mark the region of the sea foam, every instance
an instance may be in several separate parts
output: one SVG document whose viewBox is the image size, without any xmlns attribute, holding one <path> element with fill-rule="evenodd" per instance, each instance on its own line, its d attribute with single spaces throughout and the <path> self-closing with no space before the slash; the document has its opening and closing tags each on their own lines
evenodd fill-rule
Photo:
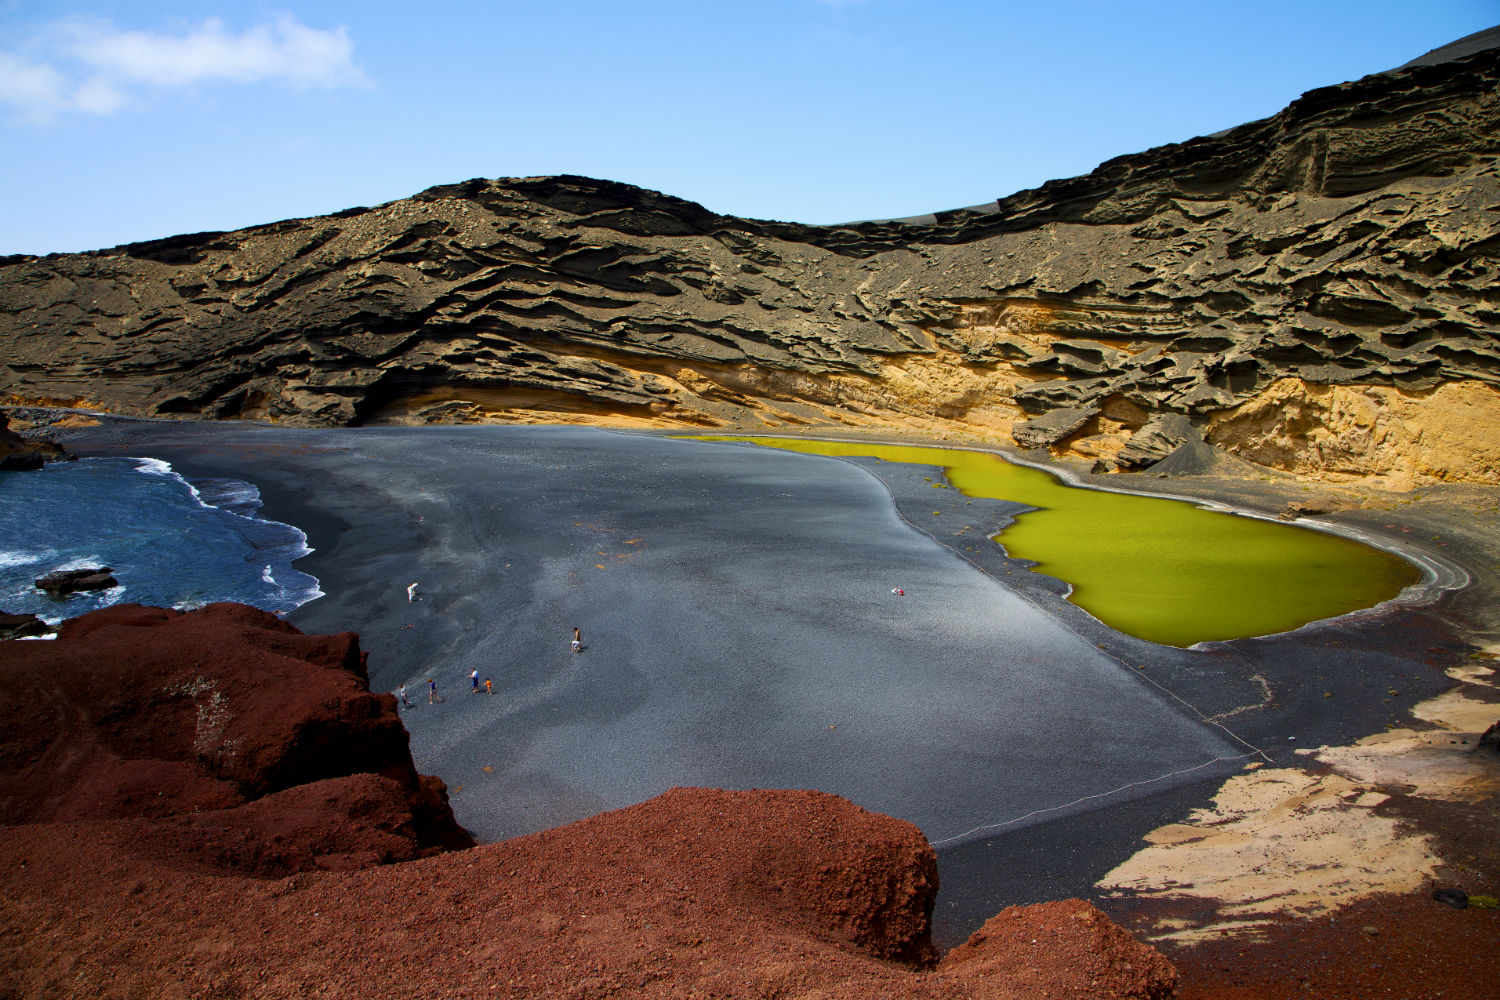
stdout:
<svg viewBox="0 0 1500 1000">
<path fill-rule="evenodd" d="M 12 547 L 0 553 L 0 607 L 7 611 L 33 613 L 52 623 L 125 600 L 188 609 L 216 601 L 236 601 L 283 613 L 322 596 L 317 579 L 292 567 L 294 561 L 312 552 L 301 529 L 257 516 L 263 500 L 254 484 L 221 477 L 190 482 L 159 458 L 89 458 L 5 478 L 0 525 Z M 34 580 L 49 571 L 110 565 L 121 587 L 53 599 L 34 587 Z"/>
</svg>

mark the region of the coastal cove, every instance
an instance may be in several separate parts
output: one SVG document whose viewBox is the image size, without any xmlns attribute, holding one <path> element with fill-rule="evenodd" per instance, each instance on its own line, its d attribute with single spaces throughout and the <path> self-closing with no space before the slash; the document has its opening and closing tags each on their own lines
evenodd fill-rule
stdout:
<svg viewBox="0 0 1500 1000">
<path fill-rule="evenodd" d="M 1493 991 L 1500 972 L 1500 32 L 1480 5 L 1203 10 L 1145 18 L 1132 8 L 832 3 L 755 8 L 466 9 L 461 22 L 403 9 L 208 12 L 198 23 L 137 5 L 63 19 L 46 5 L 11 13 L 19 168 L 58 154 L 20 199 L 38 223 L 0 258 L 0 998 L 720 1000 L 1455 1000 Z M 1008 149 L 998 160 L 907 142 L 876 161 L 828 127 L 912 111 Z M 717 155 L 764 178 L 788 169 L 806 212 L 750 211 Z M 598 83 L 669 103 L 667 141 L 597 99 Z M 513 56 L 556 36 L 537 98 Z M 372 159 L 364 137 L 461 121 Z M 581 114 L 510 128 L 581 86 Z M 796 132 L 810 124 L 793 158 L 745 155 Z M 848 213 L 835 195 L 896 166 Z M 852 156 L 853 170 L 818 171 L 817 145 Z M 316 170 L 317 146 L 350 160 L 347 170 Z M 573 132 L 583 157 L 546 153 Z M 1046 113 L 1071 91 L 1081 115 Z"/>
<path fill-rule="evenodd" d="M 447 780 L 458 820 L 483 840 L 498 840 L 640 801 L 676 785 L 819 788 L 918 824 L 938 848 L 944 886 L 936 916 L 939 938 L 954 942 L 1003 905 L 1081 893 L 1135 850 L 1142 834 L 1208 800 L 1228 773 L 1306 746 L 1350 740 L 1397 722 L 1410 705 L 1448 686 L 1429 650 L 1463 647 L 1437 607 L 1400 605 L 1268 638 L 1177 650 L 1114 632 L 1066 600 L 1063 587 L 992 545 L 980 556 L 910 527 L 919 510 L 1000 525 L 1020 507 L 931 488 L 929 468 L 578 428 L 474 427 L 295 430 L 262 425 L 113 420 L 69 438 L 78 454 L 156 456 L 189 478 L 238 477 L 260 488 L 266 516 L 303 528 L 314 553 L 298 563 L 327 593 L 287 617 L 306 632 L 359 632 L 376 691 L 406 684 L 416 704 L 403 713 L 419 768 Z M 467 693 L 470 669 L 494 680 L 493 698 Z M 584 654 L 566 652 L 573 625 L 583 628 Z M 442 703 L 426 704 L 426 680 L 437 680 Z"/>
<path fill-rule="evenodd" d="M 987 538 L 1003 546 L 1011 557 L 1031 562 L 1035 571 L 1067 582 L 1070 600 L 1110 627 L 1148 641 L 1179 647 L 1286 632 L 1313 622 L 1371 608 L 1439 575 L 1434 568 L 1326 531 L 1315 531 L 1166 497 L 1081 488 L 1046 472 L 987 451 L 817 439 L 704 435 L 698 440 L 737 441 L 831 457 L 860 457 L 940 468 L 945 481 L 932 481 L 933 488 L 954 487 L 966 496 L 1018 502 L 1027 508 L 998 533 L 986 525 L 931 523 L 932 532 L 974 536 L 970 552 Z"/>
<path fill-rule="evenodd" d="M 291 565 L 308 554 L 305 535 L 294 527 L 258 517 L 261 499 L 254 485 L 233 478 L 209 478 L 190 484 L 160 460 L 104 457 L 49 464 L 42 469 L 0 478 L 0 507 L 25 515 L 4 518 L 5 542 L 0 555 L 0 607 L 11 613 L 35 614 L 52 624 L 116 602 L 189 609 L 215 601 L 237 601 L 282 614 L 320 596 L 316 580 Z M 49 572 L 108 565 L 121 582 L 106 591 L 75 593 L 62 600 L 50 597 L 32 584 L 35 579 Z"/>
</svg>

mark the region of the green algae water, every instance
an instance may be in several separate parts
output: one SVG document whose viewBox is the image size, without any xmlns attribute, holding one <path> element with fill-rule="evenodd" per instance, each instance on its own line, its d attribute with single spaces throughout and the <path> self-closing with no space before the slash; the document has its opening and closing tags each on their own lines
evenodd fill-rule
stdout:
<svg viewBox="0 0 1500 1000">
<path fill-rule="evenodd" d="M 699 440 L 742 441 L 811 454 L 841 457 L 866 456 L 893 462 L 943 467 L 950 483 L 967 495 L 1013 501 L 1034 507 L 995 537 L 1011 557 L 1036 561 L 1035 570 L 1071 584 L 1070 600 L 1112 628 L 1154 642 L 1172 646 L 1272 634 L 1376 605 L 1422 578 L 1418 569 L 1402 558 L 1338 535 L 1199 507 L 1191 502 L 1068 486 L 1042 470 L 1011 463 L 991 453 L 941 448 L 790 439 L 707 436 Z"/>
</svg>

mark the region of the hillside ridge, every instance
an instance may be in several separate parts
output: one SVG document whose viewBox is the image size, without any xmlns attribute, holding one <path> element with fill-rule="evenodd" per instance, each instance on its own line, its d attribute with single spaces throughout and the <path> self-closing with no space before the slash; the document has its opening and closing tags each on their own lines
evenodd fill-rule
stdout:
<svg viewBox="0 0 1500 1000">
<path fill-rule="evenodd" d="M 1500 362 L 1496 262 L 1500 244 L 1500 49 L 1419 65 L 1308 92 L 1277 115 L 1220 133 L 1109 160 L 1091 173 L 997 199 L 992 210 L 943 211 L 919 220 L 820 226 L 723 216 L 679 197 L 572 175 L 447 183 L 384 205 L 218 233 L 191 234 L 97 251 L 0 260 L 0 399 L 89 406 L 131 415 L 270 419 L 296 424 L 583 421 L 641 427 L 844 428 L 961 436 L 1090 460 L 1101 470 L 1142 468 L 1195 437 L 1261 465 L 1324 478 L 1378 477 L 1399 488 L 1430 479 L 1500 482 Z"/>
</svg>

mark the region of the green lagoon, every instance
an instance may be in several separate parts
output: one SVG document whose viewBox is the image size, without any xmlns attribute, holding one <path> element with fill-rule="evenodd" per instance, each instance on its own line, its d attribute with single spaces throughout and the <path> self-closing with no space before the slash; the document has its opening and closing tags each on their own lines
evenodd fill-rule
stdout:
<svg viewBox="0 0 1500 1000">
<path fill-rule="evenodd" d="M 1071 601 L 1114 629 L 1160 644 L 1183 647 L 1202 642 L 1287 632 L 1307 623 L 1374 606 L 1422 579 L 1418 567 L 1393 554 L 1326 532 L 1202 508 L 1191 502 L 1069 486 L 1040 469 L 1014 464 L 994 454 L 969 450 L 796 439 L 702 436 L 700 440 L 741 441 L 811 454 L 841 457 L 866 456 L 892 462 L 943 467 L 951 485 L 969 496 L 1008 500 L 1036 507 L 994 537 L 1012 557 L 1035 561 L 1035 571 L 1066 581 L 1072 586 Z"/>
</svg>

